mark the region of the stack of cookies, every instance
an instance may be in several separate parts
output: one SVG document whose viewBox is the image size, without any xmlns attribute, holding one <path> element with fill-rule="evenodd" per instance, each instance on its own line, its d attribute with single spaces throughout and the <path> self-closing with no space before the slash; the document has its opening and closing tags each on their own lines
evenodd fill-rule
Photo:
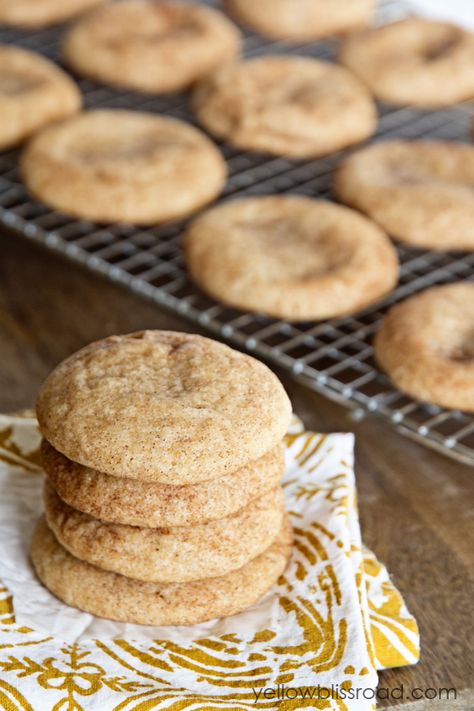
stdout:
<svg viewBox="0 0 474 711">
<path fill-rule="evenodd" d="M 280 480 L 284 465 L 282 440 L 290 421 L 291 405 L 279 380 L 265 365 L 226 346 L 203 337 L 182 333 L 149 331 L 104 339 L 88 346 L 61 363 L 46 380 L 38 396 L 37 415 L 44 439 L 42 449 L 45 474 L 45 518 L 39 522 L 32 543 L 32 559 L 40 580 L 62 601 L 91 613 L 116 620 L 153 625 L 186 625 L 233 614 L 251 606 L 270 588 L 286 567 L 291 547 L 291 529 L 285 512 Z"/>
</svg>

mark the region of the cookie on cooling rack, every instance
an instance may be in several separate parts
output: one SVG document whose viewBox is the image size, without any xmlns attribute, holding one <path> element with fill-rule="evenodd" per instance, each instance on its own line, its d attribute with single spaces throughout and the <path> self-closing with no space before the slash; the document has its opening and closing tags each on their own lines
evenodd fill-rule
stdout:
<svg viewBox="0 0 474 711">
<path fill-rule="evenodd" d="M 60 23 L 104 1 L 102 0 L 0 0 L 0 24 L 5 24 L 17 27 L 32 29 L 39 28 Z"/>
<path fill-rule="evenodd" d="M 394 105 L 411 105 L 431 107 L 451 105 L 474 97 L 474 34 L 457 26 L 424 18 L 411 17 L 406 19 L 350 36 L 343 44 L 339 58 L 341 62 L 359 76 L 379 99 Z"/>
<path fill-rule="evenodd" d="M 42 465 L 46 475 L 61 499 L 74 508 L 98 519 L 131 526 L 152 527 L 174 527 L 196 525 L 230 516 L 276 487 L 279 483 L 284 470 L 284 449 L 281 443 L 256 460 L 214 480 L 185 485 L 161 484 L 111 476 L 72 461 L 53 448 L 47 441 L 42 440 Z"/>
<path fill-rule="evenodd" d="M 342 67 L 307 57 L 285 56 L 267 56 L 228 65 L 200 84 L 193 97 L 194 109 L 200 123 L 214 135 L 241 149 L 299 158 L 309 158 L 325 155 L 366 139 L 374 133 L 377 119 L 373 102 L 365 87 L 352 75 Z"/>
<path fill-rule="evenodd" d="M 388 312 L 375 339 L 375 358 L 397 387 L 417 399 L 450 408 L 474 412 L 474 282 L 463 282 L 430 288 L 395 306 Z"/>
<path fill-rule="evenodd" d="M 227 202 L 202 214 L 188 227 L 185 237 L 185 251 L 187 266 L 191 276 L 202 289 L 218 300 L 235 307 L 289 320 L 316 320 L 352 314 L 377 301 L 394 288 L 398 277 L 398 262 L 395 250 L 386 236 L 375 224 L 353 211 L 335 204 L 299 196 L 286 195 L 252 198 Z"/>
<path fill-rule="evenodd" d="M 87 112 L 41 132 L 32 139 L 21 157 L 21 172 L 27 189 L 39 200 L 68 215 L 101 223 L 120 222 L 139 224 L 159 223 L 188 215 L 218 196 L 226 181 L 226 164 L 219 151 L 203 133 L 185 122 L 152 114 L 119 110 L 99 110 Z"/>
<path fill-rule="evenodd" d="M 78 73 L 107 84 L 125 87 L 146 93 L 157 94 L 184 89 L 236 57 L 240 49 L 240 32 L 223 14 L 209 7 L 162 0 L 125 0 L 116 4 L 107 4 L 88 14 L 75 24 L 64 38 L 63 52 L 66 60 Z"/>
<path fill-rule="evenodd" d="M 152 583 L 135 580 L 97 567 L 74 557 L 61 546 L 42 518 L 33 536 L 31 556 L 38 577 L 53 594 L 68 604 L 101 617 L 133 623 L 153 625 L 189 625 L 238 613 L 254 604 L 275 583 L 286 568 L 291 553 L 292 533 L 290 524 L 287 517 L 276 540 L 260 555 L 242 567 L 224 575 L 186 583 Z"/>
<path fill-rule="evenodd" d="M 69 506 L 61 500 L 49 483 L 45 488 L 45 512 L 48 525 L 62 546 L 77 558 L 88 562 L 102 569 L 118 573 L 137 580 L 152 582 L 185 582 L 224 575 L 243 566 L 266 550 L 277 537 L 282 525 L 284 514 L 284 497 L 281 487 L 277 487 L 229 517 L 198 525 L 181 527 L 149 528 L 116 524 L 96 519 Z"/>
<path fill-rule="evenodd" d="M 369 24 L 373 17 L 376 0 L 299 0 L 295 4 L 295 0 L 225 0 L 225 8 L 242 23 L 261 34 L 272 38 L 305 41 L 315 40 L 346 32 Z"/>
<path fill-rule="evenodd" d="M 42 127 L 76 113 L 80 110 L 82 101 L 80 92 L 74 82 L 58 67 L 47 59 L 36 53 L 12 46 L 0 45 L 0 150 L 8 149 L 20 143 Z"/>
<path fill-rule="evenodd" d="M 353 154 L 340 166 L 335 179 L 335 192 L 342 201 L 366 213 L 395 238 L 416 247 L 441 250 L 474 249 L 474 145 L 435 141 L 391 141 L 376 143 Z"/>
</svg>

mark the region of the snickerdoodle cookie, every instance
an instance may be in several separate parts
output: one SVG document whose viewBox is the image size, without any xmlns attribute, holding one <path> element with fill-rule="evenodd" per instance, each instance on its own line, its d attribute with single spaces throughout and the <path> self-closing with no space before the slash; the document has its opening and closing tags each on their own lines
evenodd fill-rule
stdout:
<svg viewBox="0 0 474 711">
<path fill-rule="evenodd" d="M 379 99 L 395 105 L 415 105 L 433 107 L 453 104 L 474 97 L 474 34 L 454 25 L 423 18 L 411 17 L 406 19 L 350 36 L 343 44 L 340 54 L 340 61 L 358 75 Z"/>
<path fill-rule="evenodd" d="M 174 219 L 187 215 L 214 199 L 223 188 L 226 178 L 226 164 L 219 151 L 203 133 L 182 121 L 146 113 L 121 110 L 99 110 L 87 112 L 41 132 L 32 139 L 21 159 L 21 170 L 26 186 L 35 197 L 48 205 L 69 215 L 102 223 L 119 222 L 150 224 Z"/>
<path fill-rule="evenodd" d="M 346 32 L 368 24 L 373 17 L 376 0 L 237 0 L 225 0 L 225 6 L 236 18 L 247 26 L 264 35 L 274 38 L 304 41 L 309 40 L 315 40 Z"/>
<path fill-rule="evenodd" d="M 310 158 L 330 153 L 364 140 L 374 133 L 377 118 L 373 102 L 366 88 L 350 73 L 342 67 L 307 57 L 285 56 L 267 56 L 228 65 L 198 85 L 193 98 L 195 112 L 200 123 L 213 134 L 239 148 L 295 158 Z"/>
<path fill-rule="evenodd" d="M 336 175 L 335 192 L 341 200 L 367 214 L 395 238 L 418 247 L 433 249 L 474 249 L 474 146 L 463 144 L 435 141 L 403 141 L 399 140 L 374 144 L 351 155 L 342 165 Z"/>
<path fill-rule="evenodd" d="M 193 334 L 158 331 L 145 331 L 122 336 L 115 336 L 90 344 L 61 363 L 47 378 L 38 395 L 37 412 L 41 432 L 52 445 L 70 459 L 84 465 L 112 475 L 176 485 L 196 483 L 229 474 L 261 457 L 280 443 L 291 419 L 291 404 L 279 380 L 263 363 L 212 340 Z"/>
<path fill-rule="evenodd" d="M 60 543 L 74 556 L 104 569 L 118 573 L 134 579 L 152 582 L 185 582 L 223 575 L 244 565 L 267 549 L 277 536 L 281 528 L 284 512 L 284 499 L 281 487 L 277 487 L 231 516 L 199 525 L 167 528 L 143 528 L 100 521 L 72 508 L 61 500 L 49 483 L 45 487 L 45 510 L 47 523 Z"/>
<path fill-rule="evenodd" d="M 185 249 L 187 265 L 193 279 L 207 292 L 220 301 L 242 309 L 261 312 L 275 317 L 296 320 L 322 319 L 353 313 L 378 300 L 396 285 L 398 274 L 398 262 L 395 250 L 386 236 L 376 225 L 352 210 L 327 202 L 294 195 L 251 198 L 229 202 L 208 210 L 191 223 L 185 236 Z"/>
<path fill-rule="evenodd" d="M 49 60 L 38 54 L 18 47 L 1 45 L 0 50 L 0 150 L 13 147 L 47 124 L 66 118 L 80 110 L 81 104 L 81 94 L 74 82 L 62 70 Z"/>
<path fill-rule="evenodd" d="M 72 507 L 99 519 L 120 524 L 145 527 L 170 527 L 195 525 L 229 516 L 256 500 L 279 484 L 284 468 L 284 449 L 281 443 L 257 460 L 241 467 L 237 471 L 210 481 L 182 486 L 161 484 L 111 476 L 80 465 L 68 459 L 43 439 L 42 446 L 42 462 L 45 473 L 60 497 Z"/>
<path fill-rule="evenodd" d="M 183 89 L 239 55 L 240 35 L 236 27 L 221 13 L 209 7 L 159 0 L 125 0 L 119 3 L 107 4 L 86 15 L 74 25 L 66 36 L 63 49 L 66 61 L 79 73 L 105 83 L 129 88 L 146 93 L 161 93 Z"/>
<path fill-rule="evenodd" d="M 431 288 L 408 299 L 390 310 L 375 338 L 375 357 L 380 365 L 388 374 L 396 386 L 413 397 L 445 407 L 474 412 L 474 282 L 463 282 Z"/>
<path fill-rule="evenodd" d="M 102 570 L 71 555 L 58 542 L 42 518 L 33 537 L 31 553 L 32 560 L 39 578 L 52 593 L 68 604 L 98 616 L 116 620 L 149 625 L 189 625 L 238 613 L 252 605 L 274 584 L 285 569 L 291 552 L 292 533 L 290 524 L 286 518 L 277 539 L 267 550 L 241 568 L 222 576 L 186 583 L 153 583 L 134 580 L 112 572 Z"/>
<path fill-rule="evenodd" d="M 62 22 L 102 2 L 104 0 L 0 0 L 0 24 L 4 24 L 32 29 L 55 24 Z"/>
</svg>

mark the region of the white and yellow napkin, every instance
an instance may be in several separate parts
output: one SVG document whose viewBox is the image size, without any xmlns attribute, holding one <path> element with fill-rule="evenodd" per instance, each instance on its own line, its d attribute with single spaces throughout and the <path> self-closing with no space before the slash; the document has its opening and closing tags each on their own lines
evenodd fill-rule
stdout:
<svg viewBox="0 0 474 711">
<path fill-rule="evenodd" d="M 30 415 L 14 417 L 0 416 L 0 656 L 0 707 L 13 711 L 112 711 L 262 709 L 286 711 L 305 707 L 343 711 L 363 711 L 376 708 L 377 669 L 417 663 L 419 652 L 418 628 L 383 566 L 362 545 L 357 511 L 353 459 L 353 436 L 349 434 L 322 435 L 305 431 L 297 419 L 286 439 L 287 465 L 283 483 L 296 538 L 291 563 L 279 582 L 254 608 L 240 615 L 187 628 L 156 628 L 116 623 L 98 619 L 62 604 L 37 581 L 28 558 L 29 539 L 42 506 L 37 423 Z"/>
</svg>

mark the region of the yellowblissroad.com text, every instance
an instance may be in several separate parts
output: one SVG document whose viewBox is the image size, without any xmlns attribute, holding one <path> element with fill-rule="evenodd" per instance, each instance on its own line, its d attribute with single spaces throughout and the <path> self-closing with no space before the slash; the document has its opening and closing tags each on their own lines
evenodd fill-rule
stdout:
<svg viewBox="0 0 474 711">
<path fill-rule="evenodd" d="M 329 686 L 323 686 L 319 685 L 313 686 L 296 687 L 283 685 L 254 689 L 255 703 L 270 700 L 282 701 L 287 700 L 326 700 L 330 699 L 349 700 L 365 699 L 370 700 L 391 700 L 395 701 L 404 700 L 456 700 L 458 691 L 454 688 L 440 687 L 407 687 L 403 684 L 391 688 L 380 686 L 376 687 L 357 687 L 345 688 L 337 683 Z"/>
</svg>

